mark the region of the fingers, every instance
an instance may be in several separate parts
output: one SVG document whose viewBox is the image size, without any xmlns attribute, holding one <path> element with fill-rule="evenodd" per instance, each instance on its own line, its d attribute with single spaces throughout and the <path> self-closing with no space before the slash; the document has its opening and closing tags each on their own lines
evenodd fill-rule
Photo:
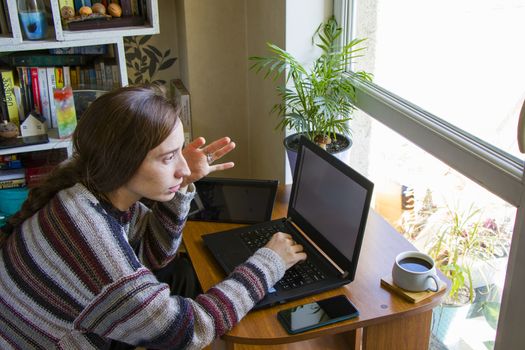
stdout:
<svg viewBox="0 0 525 350">
<path fill-rule="evenodd" d="M 217 171 L 219 171 L 229 169 L 234 167 L 234 162 L 226 162 L 228 163 L 223 163 L 212 165 L 210 165 L 210 172 Z"/>
</svg>

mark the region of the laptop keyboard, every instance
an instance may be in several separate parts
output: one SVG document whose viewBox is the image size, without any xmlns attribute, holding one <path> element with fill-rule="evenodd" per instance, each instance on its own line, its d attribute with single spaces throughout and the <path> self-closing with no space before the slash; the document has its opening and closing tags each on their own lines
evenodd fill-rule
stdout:
<svg viewBox="0 0 525 350">
<path fill-rule="evenodd" d="M 286 290 L 295 288 L 322 280 L 326 278 L 323 272 L 311 262 L 311 261 L 308 257 L 306 260 L 298 263 L 286 271 L 286 272 L 282 279 L 276 283 L 283 289 Z M 253 231 L 245 232 L 240 235 L 245 244 L 254 252 L 265 245 L 270 240 L 274 233 L 279 231 L 286 232 L 284 225 L 272 225 L 274 226 L 254 229 Z"/>
</svg>

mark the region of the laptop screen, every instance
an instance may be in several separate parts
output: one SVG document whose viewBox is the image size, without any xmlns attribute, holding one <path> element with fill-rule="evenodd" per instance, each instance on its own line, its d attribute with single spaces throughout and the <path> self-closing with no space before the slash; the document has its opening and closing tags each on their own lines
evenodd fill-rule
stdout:
<svg viewBox="0 0 525 350">
<path fill-rule="evenodd" d="M 324 251 L 341 267 L 351 274 L 355 272 L 356 264 L 360 249 L 372 194 L 373 184 L 368 180 L 335 157 L 306 140 L 301 140 L 303 145 L 298 155 L 298 163 L 295 173 L 294 183 L 289 212 L 294 220 L 314 241 Z"/>
</svg>

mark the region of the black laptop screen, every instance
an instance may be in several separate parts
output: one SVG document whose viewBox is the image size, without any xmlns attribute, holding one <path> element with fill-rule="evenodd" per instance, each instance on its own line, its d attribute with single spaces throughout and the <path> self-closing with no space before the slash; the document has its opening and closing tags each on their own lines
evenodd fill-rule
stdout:
<svg viewBox="0 0 525 350">
<path fill-rule="evenodd" d="M 305 232 L 330 256 L 339 255 L 333 248 L 337 249 L 344 257 L 335 260 L 340 266 L 345 264 L 344 258 L 352 265 L 349 267 L 351 275 L 355 272 L 356 264 L 352 262 L 358 258 L 370 204 L 373 185 L 370 181 L 333 156 L 315 146 L 308 143 L 302 148 L 298 158 L 298 165 L 294 180 L 294 186 L 289 211 L 293 216 L 294 221 L 298 221 L 301 228 L 306 228 Z"/>
<path fill-rule="evenodd" d="M 194 200 L 191 204 L 188 220 L 214 221 L 242 223 L 256 223 L 270 220 L 278 184 L 277 180 L 232 179 L 228 178 L 215 178 L 207 177 L 195 182 L 197 194 Z"/>
</svg>

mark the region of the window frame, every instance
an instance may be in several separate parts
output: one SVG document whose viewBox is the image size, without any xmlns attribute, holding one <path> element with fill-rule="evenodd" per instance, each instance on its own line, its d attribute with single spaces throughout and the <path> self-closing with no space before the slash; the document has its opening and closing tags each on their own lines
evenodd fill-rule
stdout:
<svg viewBox="0 0 525 350">
<path fill-rule="evenodd" d="M 353 75 L 357 90 L 356 99 L 356 106 L 372 117 L 464 175 L 517 208 L 516 218 L 509 257 L 495 344 L 495 349 L 510 349 L 525 344 L 525 334 L 520 326 L 525 310 L 525 305 L 522 301 L 521 292 L 525 285 L 525 275 L 520 271 L 519 266 L 525 266 L 525 239 L 518 239 L 525 235 L 525 176 L 523 161 L 481 140 L 432 114 L 427 112 L 406 100 L 373 83 L 363 81 Z M 356 30 L 352 26 L 356 2 L 352 0 L 334 0 L 334 13 L 338 21 L 344 27 L 343 40 L 351 39 Z"/>
</svg>

